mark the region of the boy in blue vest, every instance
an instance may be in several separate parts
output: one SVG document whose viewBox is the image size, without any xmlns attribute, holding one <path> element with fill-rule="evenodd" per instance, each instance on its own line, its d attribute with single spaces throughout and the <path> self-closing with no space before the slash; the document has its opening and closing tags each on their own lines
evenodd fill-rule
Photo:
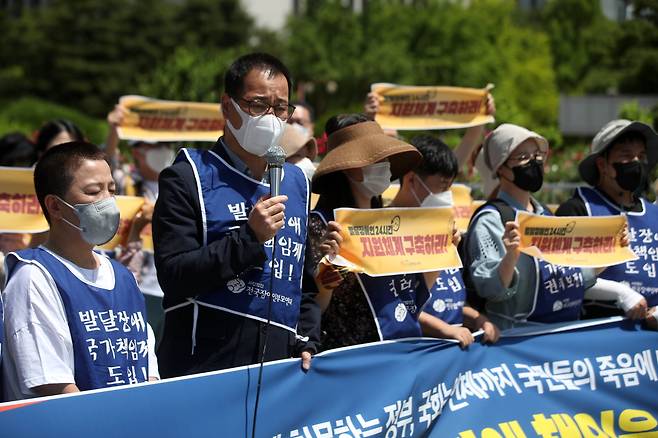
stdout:
<svg viewBox="0 0 658 438">
<path fill-rule="evenodd" d="M 309 192 L 308 181 L 300 167 L 284 162 L 279 196 L 271 196 L 265 155 L 272 145 L 278 145 L 286 122 L 295 109 L 289 102 L 291 86 L 290 73 L 280 60 L 265 53 L 252 53 L 239 58 L 226 71 L 221 107 L 226 123 L 224 134 L 210 150 L 182 149 L 174 164 L 160 173 L 160 190 L 153 217 L 155 260 L 159 281 L 164 292 L 165 322 L 164 334 L 158 351 L 163 375 L 169 377 L 258 363 L 264 351 L 264 361 L 302 356 L 304 368 L 308 368 L 319 337 L 319 310 L 312 295 L 302 293 L 301 284 L 306 238 Z"/>
<path fill-rule="evenodd" d="M 494 343 L 499 339 L 499 330 L 488 318 L 466 304 L 466 289 L 459 269 L 440 271 L 430 292 L 431 296 L 419 318 L 424 334 L 444 338 L 452 338 L 458 340 L 463 347 L 473 342 L 471 330 L 484 330 L 483 341 Z M 422 153 L 423 159 L 417 168 L 405 174 L 400 180 L 400 188 L 390 207 L 452 207 L 452 193 L 450 189 L 459 170 L 458 160 L 453 151 L 439 139 L 428 135 L 414 137 L 410 142 Z"/>
<path fill-rule="evenodd" d="M 648 304 L 647 319 L 649 326 L 655 328 L 658 312 L 658 207 L 640 195 L 648 188 L 648 179 L 658 162 L 658 135 L 651 127 L 641 122 L 619 119 L 607 123 L 594 137 L 591 147 L 591 153 L 579 164 L 579 174 L 591 187 L 579 187 L 572 197 L 560 206 L 556 212 L 557 216 L 591 216 L 624 215 L 628 218 L 630 245 L 639 259 L 607 268 L 600 274 L 601 278 L 625 283 L 644 296 Z M 585 316 L 592 318 L 620 314 L 612 301 L 598 300 L 585 302 Z"/>
<path fill-rule="evenodd" d="M 114 196 L 115 184 L 103 152 L 94 145 L 83 142 L 70 142 L 48 150 L 37 163 L 34 173 L 35 191 L 50 228 L 47 241 L 41 246 L 8 254 L 6 260 L 7 284 L 3 293 L 5 320 L 5 349 L 3 361 L 3 382 L 5 399 L 11 400 L 81 391 L 137 383 L 159 378 L 157 362 L 153 353 L 153 334 L 147 324 L 143 298 L 132 274 L 122 265 L 94 252 L 94 247 L 106 243 L 115 235 L 119 224 L 119 212 Z"/>
</svg>

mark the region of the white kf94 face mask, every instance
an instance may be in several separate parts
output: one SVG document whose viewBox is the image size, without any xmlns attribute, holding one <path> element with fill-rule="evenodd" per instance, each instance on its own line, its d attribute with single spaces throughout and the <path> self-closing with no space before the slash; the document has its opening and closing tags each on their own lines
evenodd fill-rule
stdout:
<svg viewBox="0 0 658 438">
<path fill-rule="evenodd" d="M 433 193 L 420 177 L 416 176 L 416 180 L 420 182 L 423 187 L 429 194 L 421 201 L 416 192 L 412 188 L 412 193 L 417 201 L 421 207 L 453 207 L 453 199 L 452 192 L 450 189 L 446 191 L 437 193 Z"/>
<path fill-rule="evenodd" d="M 377 163 L 366 166 L 362 168 L 363 177 L 363 181 L 357 182 L 362 192 L 369 197 L 373 197 L 381 195 L 390 185 L 392 176 L 390 168 L 390 162 L 386 161 L 385 162 Z"/>
<path fill-rule="evenodd" d="M 240 107 L 232 98 L 229 99 L 241 118 L 242 123 L 239 129 L 235 128 L 228 119 L 226 125 L 243 149 L 252 154 L 260 157 L 264 156 L 270 147 L 278 143 L 283 133 L 286 122 L 280 119 L 273 114 L 265 114 L 261 116 L 252 116 L 244 111 Z"/>
<path fill-rule="evenodd" d="M 83 238 L 86 242 L 95 245 L 101 245 L 106 243 L 112 239 L 116 233 L 118 229 L 120 221 L 120 211 L 117 205 L 115 197 L 113 196 L 95 202 L 84 204 L 78 204 L 72 205 L 58 197 L 60 201 L 74 211 L 79 220 L 80 227 L 61 217 L 63 221 L 74 228 L 80 231 Z"/>
</svg>

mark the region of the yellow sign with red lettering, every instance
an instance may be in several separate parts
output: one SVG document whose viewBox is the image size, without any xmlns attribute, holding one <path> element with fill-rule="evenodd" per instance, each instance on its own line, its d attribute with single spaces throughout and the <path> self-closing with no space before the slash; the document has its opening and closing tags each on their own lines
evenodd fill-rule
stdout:
<svg viewBox="0 0 658 438">
<path fill-rule="evenodd" d="M 405 130 L 453 129 L 473 127 L 493 122 L 495 117 L 486 114 L 486 99 L 490 87 L 482 89 L 436 86 L 406 86 L 382 83 L 371 84 L 371 91 L 378 94 L 380 98 L 379 108 L 375 119 L 383 128 Z"/>
<path fill-rule="evenodd" d="M 33 173 L 33 168 L 22 168 L 0 167 L 0 233 L 37 233 L 49 230 L 49 226 L 42 213 L 41 208 L 34 190 Z"/>
<path fill-rule="evenodd" d="M 342 208 L 334 210 L 335 219 L 341 226 L 342 243 L 339 257 L 330 262 L 335 265 L 348 266 L 352 272 L 363 272 L 372 276 L 378 276 L 398 274 L 428 272 L 451 268 L 458 268 L 462 266 L 456 247 L 452 243 L 454 219 L 452 208 L 400 208 L 358 209 Z"/>
<path fill-rule="evenodd" d="M 561 217 L 536 215 L 521 211 L 516 214 L 521 236 L 521 252 L 557 265 L 575 267 L 600 267 L 611 266 L 638 258 L 628 246 L 622 246 L 620 242 L 623 230 L 627 225 L 626 216 L 583 217 Z"/>
<path fill-rule="evenodd" d="M 219 104 L 160 100 L 141 96 L 129 95 L 120 98 L 119 103 L 128 109 L 128 113 L 118 128 L 118 134 L 121 139 L 154 142 L 191 141 L 215 142 L 223 133 L 224 121 Z"/>
<path fill-rule="evenodd" d="M 20 168 L 0 167 L 0 233 L 24 233 L 29 234 L 45 232 L 49 230 L 49 226 L 44 216 L 35 193 L 32 168 Z M 101 246 L 102 249 L 111 250 L 121 243 L 125 243 L 134 217 L 140 210 L 145 201 L 143 197 L 123 196 L 116 196 L 117 204 L 120 210 L 121 220 L 118 231 L 114 238 L 106 244 Z M 144 229 L 140 235 L 143 243 L 143 249 L 147 251 L 153 251 L 150 223 Z"/>
</svg>

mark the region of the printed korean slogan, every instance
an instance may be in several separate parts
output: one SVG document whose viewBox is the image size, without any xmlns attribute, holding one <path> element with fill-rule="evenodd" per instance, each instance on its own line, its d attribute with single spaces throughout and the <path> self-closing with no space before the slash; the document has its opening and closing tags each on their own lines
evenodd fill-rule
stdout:
<svg viewBox="0 0 658 438">
<path fill-rule="evenodd" d="M 656 333 L 642 330 L 629 321 L 617 321 L 593 326 L 577 323 L 544 326 L 532 332 L 503 338 L 494 347 L 475 343 L 464 351 L 453 342 L 424 338 L 380 342 L 317 354 L 308 373 L 301 370 L 299 358 L 272 362 L 264 365 L 255 436 L 264 438 L 389 437 L 401 438 L 434 437 L 442 438 L 619 437 L 649 438 L 658 436 L 658 407 L 655 396 L 658 388 Z M 119 430 L 128 437 L 251 437 L 258 372 L 257 365 L 152 383 L 0 405 L 0 429 L 3 437 L 116 437 Z"/>
<path fill-rule="evenodd" d="M 195 141 L 214 142 L 222 135 L 224 123 L 219 104 L 194 102 L 169 101 L 131 95 L 121 97 L 119 101 L 129 111 L 122 124 L 118 129 L 120 139 L 156 142 L 187 141 Z"/>
<path fill-rule="evenodd" d="M 374 276 L 435 271 L 442 269 L 457 268 L 462 266 L 456 248 L 452 243 L 452 233 L 454 221 L 452 208 L 398 208 L 360 209 L 340 208 L 334 210 L 335 220 L 341 224 L 343 241 L 340 252 L 340 257 L 331 262 L 336 265 L 341 265 L 342 259 L 346 260 L 352 270 Z"/>
<path fill-rule="evenodd" d="M 49 226 L 42 213 L 41 208 L 34 190 L 33 169 L 29 168 L 22 168 L 0 167 L 0 233 L 37 233 L 49 230 Z"/>
<path fill-rule="evenodd" d="M 486 97 L 490 87 L 482 89 L 436 86 L 406 86 L 382 83 L 371 84 L 371 90 L 380 96 L 380 105 L 375 119 L 383 128 L 405 130 L 455 129 L 471 127 L 493 122 L 494 117 L 486 114 Z"/>
<path fill-rule="evenodd" d="M 556 265 L 576 267 L 600 267 L 611 266 L 638 258 L 628 246 L 622 247 L 620 243 L 621 232 L 627 223 L 626 216 L 588 217 L 566 217 L 542 216 L 519 211 L 517 215 L 521 237 L 520 250 L 524 253 Z"/>
</svg>

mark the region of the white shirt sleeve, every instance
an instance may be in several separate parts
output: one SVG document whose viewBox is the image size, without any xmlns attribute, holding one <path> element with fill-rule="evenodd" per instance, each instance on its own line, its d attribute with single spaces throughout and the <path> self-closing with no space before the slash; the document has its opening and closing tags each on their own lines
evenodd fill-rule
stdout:
<svg viewBox="0 0 658 438">
<path fill-rule="evenodd" d="M 5 337 L 6 347 L 4 359 L 7 363 L 3 367 L 6 389 L 9 396 L 16 399 L 35 396 L 31 388 L 47 384 L 75 383 L 74 376 L 74 356 L 72 342 L 63 303 L 56 286 L 51 277 L 36 265 L 23 263 L 19 263 L 3 294 L 5 314 Z"/>
<path fill-rule="evenodd" d="M 619 307 L 625 312 L 626 312 L 635 306 L 643 297 L 643 296 L 624 283 L 598 278 L 597 277 L 596 283 L 590 288 L 585 291 L 585 296 L 587 299 L 607 301 L 615 301 L 618 307 Z"/>
<path fill-rule="evenodd" d="M 148 362 L 149 378 L 155 378 L 160 380 L 160 376 L 159 371 L 157 358 L 155 352 L 155 346 L 156 342 L 155 338 L 154 333 L 150 325 L 147 322 L 148 340 L 147 338 L 148 348 Z"/>
</svg>

